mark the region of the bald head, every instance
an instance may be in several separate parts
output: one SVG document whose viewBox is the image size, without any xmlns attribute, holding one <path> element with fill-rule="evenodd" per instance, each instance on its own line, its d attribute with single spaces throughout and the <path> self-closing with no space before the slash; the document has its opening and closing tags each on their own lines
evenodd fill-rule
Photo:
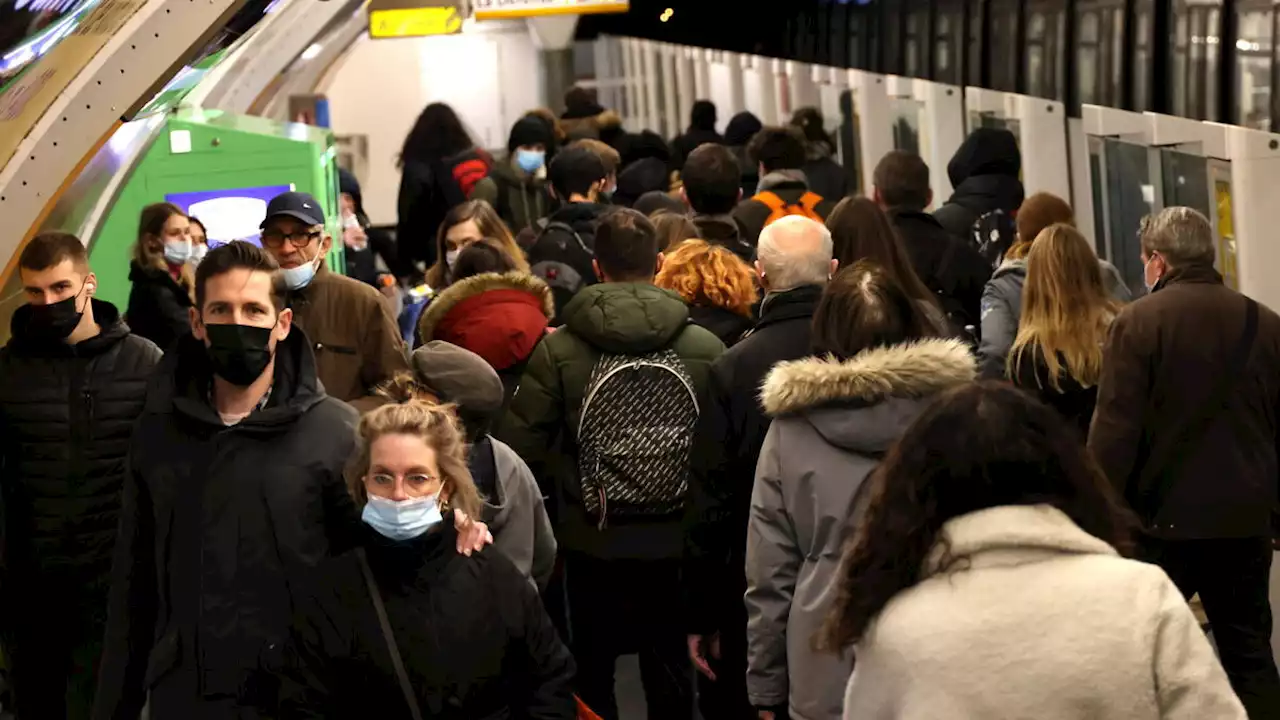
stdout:
<svg viewBox="0 0 1280 720">
<path fill-rule="evenodd" d="M 825 283 L 834 270 L 833 261 L 833 243 L 831 233 L 823 224 L 801 216 L 787 216 L 770 224 L 761 232 L 757 252 L 757 270 L 762 276 L 768 290 L 775 292 L 788 290 L 805 285 Z"/>
</svg>

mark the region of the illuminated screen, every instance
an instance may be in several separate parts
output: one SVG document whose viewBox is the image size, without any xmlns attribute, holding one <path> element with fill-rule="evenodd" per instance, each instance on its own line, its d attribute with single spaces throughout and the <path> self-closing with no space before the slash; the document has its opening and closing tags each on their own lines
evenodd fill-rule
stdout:
<svg viewBox="0 0 1280 720">
<path fill-rule="evenodd" d="M 99 0 L 0 0 L 0 87 L 4 86 L 32 62 L 49 51 L 62 39 L 74 31 L 80 19 Z"/>
<path fill-rule="evenodd" d="M 197 218 L 205 227 L 210 248 L 235 240 L 245 240 L 261 247 L 260 226 L 265 219 L 268 202 L 277 195 L 295 190 L 293 185 L 280 185 L 245 188 L 167 194 L 165 200 L 183 209 L 190 216 Z"/>
</svg>

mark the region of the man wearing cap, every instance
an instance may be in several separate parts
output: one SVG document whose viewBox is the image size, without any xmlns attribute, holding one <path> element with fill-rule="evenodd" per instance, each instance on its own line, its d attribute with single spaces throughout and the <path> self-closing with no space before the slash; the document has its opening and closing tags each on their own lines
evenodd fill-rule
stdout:
<svg viewBox="0 0 1280 720">
<path fill-rule="evenodd" d="M 378 385 L 410 369 L 397 325 L 385 301 L 373 287 L 329 270 L 324 260 L 331 247 L 332 239 L 325 229 L 325 216 L 318 202 L 306 193 L 289 192 L 277 196 L 268 205 L 267 216 L 262 225 L 262 244 L 281 266 L 289 292 L 288 303 L 293 312 L 293 321 L 306 335 L 314 352 L 318 377 L 328 395 L 347 402 L 363 412 L 382 404 L 373 391 Z"/>
</svg>

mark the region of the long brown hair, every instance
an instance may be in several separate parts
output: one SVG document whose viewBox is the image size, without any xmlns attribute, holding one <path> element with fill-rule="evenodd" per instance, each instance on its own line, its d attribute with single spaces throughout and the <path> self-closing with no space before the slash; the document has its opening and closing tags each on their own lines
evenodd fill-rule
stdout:
<svg viewBox="0 0 1280 720">
<path fill-rule="evenodd" d="M 938 333 L 919 302 L 914 301 L 886 270 L 870 260 L 860 260 L 852 266 L 840 269 L 825 288 L 812 319 L 811 350 L 818 355 L 830 355 L 842 360 L 851 358 L 868 348 L 890 346 L 923 338 L 936 337 Z"/>
<path fill-rule="evenodd" d="M 176 215 L 186 217 L 185 213 L 175 205 L 167 202 L 150 204 L 142 209 L 140 216 L 139 227 L 133 251 L 133 261 L 141 267 L 169 272 L 169 266 L 163 255 L 164 242 L 163 238 L 164 228 L 170 218 Z M 188 294 L 194 303 L 194 271 L 190 263 L 184 263 L 179 271 L 177 282 Z"/>
<path fill-rule="evenodd" d="M 1058 224 L 1045 229 L 1032 242 L 1027 258 L 1027 276 L 1023 291 L 1018 332 L 1007 361 L 1011 374 L 1022 353 L 1038 345 L 1048 370 L 1049 384 L 1059 390 L 1058 376 L 1064 371 L 1083 387 L 1092 387 L 1098 382 L 1102 364 L 1102 345 L 1109 327 L 1120 308 L 1104 287 L 1098 259 L 1082 234 L 1070 225 Z"/>
<path fill-rule="evenodd" d="M 669 251 L 654 282 L 655 286 L 676 292 L 689 305 L 721 308 L 746 317 L 751 317 L 752 309 L 757 297 L 754 275 L 748 265 L 729 250 L 702 240 L 692 239 L 683 241 Z"/>
<path fill-rule="evenodd" d="M 362 416 L 358 431 L 359 444 L 357 454 L 347 473 L 349 489 L 358 506 L 362 507 L 369 499 L 362 479 L 370 471 L 372 443 L 383 436 L 401 434 L 419 437 L 434 451 L 442 479 L 441 501 L 443 509 L 460 509 L 473 519 L 480 518 L 481 500 L 467 463 L 465 437 L 453 405 L 439 404 L 435 396 L 418 383 L 410 373 L 402 373 L 379 389 L 379 394 L 392 402 Z"/>
<path fill-rule="evenodd" d="M 518 270 L 527 273 L 530 269 L 525 255 L 509 229 L 497 213 L 485 200 L 466 201 L 455 207 L 447 213 L 437 232 L 437 259 L 434 265 L 427 270 L 426 277 L 427 284 L 437 290 L 442 289 L 447 283 L 446 246 L 446 236 L 449 229 L 468 221 L 473 221 L 477 224 L 482 238 L 491 238 L 497 241 L 516 264 Z"/>
<path fill-rule="evenodd" d="M 886 213 L 873 201 L 864 197 L 844 198 L 833 210 L 825 223 L 833 237 L 834 255 L 840 267 L 850 267 L 862 260 L 869 260 L 884 270 L 913 300 L 938 306 L 937 298 L 918 276 L 904 248 L 900 237 Z"/>
</svg>

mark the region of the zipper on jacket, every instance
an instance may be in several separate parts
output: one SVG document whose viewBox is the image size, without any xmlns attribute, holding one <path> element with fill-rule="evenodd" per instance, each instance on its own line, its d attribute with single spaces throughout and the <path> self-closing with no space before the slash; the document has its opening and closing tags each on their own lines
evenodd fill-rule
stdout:
<svg viewBox="0 0 1280 720">
<path fill-rule="evenodd" d="M 91 441 L 93 436 L 94 408 L 94 400 L 92 392 L 88 389 L 84 389 L 82 394 L 85 405 L 86 418 L 85 433 L 85 441 Z"/>
</svg>

